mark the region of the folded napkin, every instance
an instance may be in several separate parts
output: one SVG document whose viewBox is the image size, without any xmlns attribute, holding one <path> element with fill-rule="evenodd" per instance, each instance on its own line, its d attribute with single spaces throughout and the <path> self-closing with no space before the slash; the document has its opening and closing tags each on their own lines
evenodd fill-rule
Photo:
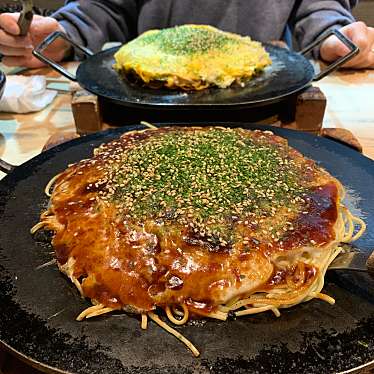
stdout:
<svg viewBox="0 0 374 374">
<path fill-rule="evenodd" d="M 57 91 L 46 89 L 46 78 L 43 76 L 33 76 L 11 75 L 6 76 L 6 84 L 4 92 L 0 102 L 0 111 L 4 112 L 25 113 L 38 111 L 44 108 L 53 101 L 57 94 Z"/>
</svg>

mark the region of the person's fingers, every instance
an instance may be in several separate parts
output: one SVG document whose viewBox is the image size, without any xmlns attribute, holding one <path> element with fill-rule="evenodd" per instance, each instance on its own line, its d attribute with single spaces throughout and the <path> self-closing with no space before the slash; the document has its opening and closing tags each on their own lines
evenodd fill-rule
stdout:
<svg viewBox="0 0 374 374">
<path fill-rule="evenodd" d="M 4 30 L 0 30 L 0 45 L 8 46 L 10 47 L 14 47 L 16 46 L 22 48 L 30 48 L 33 46 L 31 40 L 29 36 L 14 36 L 5 32 Z"/>
<path fill-rule="evenodd" d="M 362 68 L 371 67 L 373 64 L 374 53 L 372 51 L 374 40 L 374 29 L 366 26 L 363 22 L 355 22 L 340 29 L 339 31 L 349 38 L 355 44 L 359 47 L 360 53 L 345 64 L 344 67 L 357 67 Z M 322 59 L 329 61 L 333 61 L 349 53 L 349 50 L 337 37 L 333 36 L 329 38 L 321 45 L 320 52 Z"/>
<path fill-rule="evenodd" d="M 320 53 L 322 58 L 326 61 L 331 61 L 336 60 L 336 59 L 349 53 L 349 48 L 347 47 L 341 42 L 339 40 L 336 36 L 331 36 L 323 43 L 320 49 Z"/>
<path fill-rule="evenodd" d="M 34 15 L 32 22 L 30 26 L 29 32 L 36 35 L 41 34 L 45 35 L 57 30 L 59 27 L 58 21 L 55 19 L 50 17 L 46 17 L 38 15 Z M 19 13 L 4 13 L 0 15 L 0 28 L 9 34 L 14 35 L 19 35 L 20 30 L 17 23 L 19 18 Z"/>
<path fill-rule="evenodd" d="M 369 55 L 372 61 L 373 61 L 371 67 L 374 67 L 374 32 L 374 28 L 372 27 L 368 27 L 368 35 L 370 46 L 369 44 L 368 51 Z"/>
<path fill-rule="evenodd" d="M 0 45 L 0 53 L 5 56 L 22 56 L 29 55 L 32 50 L 32 48 L 16 48 L 5 46 Z"/>
<path fill-rule="evenodd" d="M 48 35 L 53 32 L 62 29 L 58 22 L 54 18 L 35 15 L 34 16 L 27 36 L 17 36 L 19 29 L 17 23 L 19 14 L 4 14 L 6 13 L 0 15 L 0 45 L 4 45 L 12 47 L 16 46 L 19 47 L 28 47 L 37 45 Z"/>
<path fill-rule="evenodd" d="M 348 25 L 344 27 L 339 30 L 342 34 L 349 38 L 360 50 L 360 52 L 365 51 L 368 45 L 368 33 L 367 26 L 362 22 L 355 22 L 355 23 Z M 334 36 L 333 45 L 336 54 L 340 57 L 345 55 L 349 53 L 350 49 L 344 45 L 344 43 Z"/>
<path fill-rule="evenodd" d="M 349 61 L 343 66 L 347 67 L 358 68 L 363 68 L 374 67 L 374 54 L 372 50 L 374 42 L 374 29 L 366 26 L 363 22 L 356 22 L 352 28 L 347 28 L 346 34 L 352 41 L 355 44 L 360 48 L 360 53 L 355 57 Z"/>
<path fill-rule="evenodd" d="M 17 23 L 18 19 L 19 19 L 20 13 L 3 13 L 1 14 L 0 15 L 0 28 L 4 30 L 6 32 L 13 35 L 19 35 L 20 31 L 20 29 Z"/>
<path fill-rule="evenodd" d="M 25 36 L 17 36 L 17 22 L 20 14 L 0 15 L 0 52 L 4 57 L 2 61 L 5 65 L 12 66 L 39 67 L 45 65 L 31 54 L 33 48 L 43 41 L 49 34 L 55 31 L 65 31 L 55 18 L 34 15 L 28 34 Z M 45 55 L 54 60 L 59 61 L 64 58 L 66 51 L 71 47 L 63 40 L 59 40 L 54 43 L 45 51 Z"/>
<path fill-rule="evenodd" d="M 374 27 L 368 27 L 368 38 L 372 41 L 370 42 L 374 43 Z"/>
<path fill-rule="evenodd" d="M 38 68 L 46 65 L 43 63 L 30 54 L 25 56 L 20 57 L 8 56 L 4 56 L 2 60 L 2 63 L 7 66 L 20 66 L 30 68 Z"/>
<path fill-rule="evenodd" d="M 1 61 L 4 65 L 9 66 L 23 66 L 22 62 L 26 62 L 26 58 L 24 57 L 20 57 L 4 56 Z"/>
<path fill-rule="evenodd" d="M 30 28 L 30 34 L 32 39 L 35 46 L 42 42 L 48 35 L 56 31 L 65 32 L 64 28 L 60 25 L 56 19 L 49 17 L 37 17 L 33 23 Z M 49 57 L 55 61 L 61 61 L 66 55 L 71 48 L 71 45 L 63 39 L 59 37 L 59 39 L 55 41 L 45 50 L 44 54 Z"/>
<path fill-rule="evenodd" d="M 374 69 L 374 28 L 370 27 L 369 28 L 368 36 L 369 40 L 369 45 L 367 49 L 367 63 L 362 67 Z"/>
<path fill-rule="evenodd" d="M 34 18 L 29 31 L 32 36 L 36 37 L 40 36 L 44 36 L 60 29 L 60 25 L 56 19 L 50 17 L 34 16 Z"/>
<path fill-rule="evenodd" d="M 368 28 L 364 22 L 359 21 L 351 24 L 344 27 L 339 30 L 340 31 L 346 36 L 363 51 L 364 50 L 366 49 L 368 41 Z"/>
<path fill-rule="evenodd" d="M 32 44 L 31 40 L 29 36 L 18 36 L 20 31 L 19 27 L 17 23 L 19 17 L 19 13 L 2 13 L 0 16 L 0 51 L 3 55 L 16 56 L 21 56 L 26 54 L 24 50 L 21 49 L 32 49 Z"/>
</svg>

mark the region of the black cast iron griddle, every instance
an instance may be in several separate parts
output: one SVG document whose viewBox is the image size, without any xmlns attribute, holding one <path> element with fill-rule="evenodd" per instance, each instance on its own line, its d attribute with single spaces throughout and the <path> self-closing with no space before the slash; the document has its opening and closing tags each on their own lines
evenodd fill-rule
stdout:
<svg viewBox="0 0 374 374">
<path fill-rule="evenodd" d="M 324 291 L 337 300 L 333 306 L 317 299 L 283 311 L 278 319 L 270 312 L 223 322 L 212 320 L 176 327 L 200 349 L 201 357 L 195 359 L 186 347 L 152 322 L 146 331 L 141 330 L 138 318 L 123 313 L 77 322 L 75 317 L 90 304 L 79 297 L 76 289 L 58 270 L 56 266 L 38 267 L 52 259 L 51 246 L 41 241 L 34 241 L 28 230 L 38 221 L 40 212 L 45 209 L 47 202 L 43 189 L 51 177 L 65 169 L 68 164 L 90 156 L 94 147 L 111 140 L 125 131 L 143 128 L 137 125 L 96 134 L 74 140 L 45 152 L 17 168 L 0 182 L 1 239 L 0 244 L 0 340 L 9 348 L 37 367 L 48 372 L 79 373 L 265 373 L 326 373 L 343 371 L 368 363 L 374 359 L 374 281 L 365 274 L 328 272 Z M 369 252 L 374 248 L 374 162 L 347 147 L 326 139 L 295 131 L 273 128 L 275 133 L 287 138 L 292 146 L 313 159 L 342 181 L 348 192 L 347 205 L 367 222 L 367 231 L 356 244 Z M 240 124 L 241 127 L 254 128 L 250 125 Z"/>
<path fill-rule="evenodd" d="M 195 107 L 204 107 L 208 109 L 212 107 L 222 107 L 251 106 L 259 104 L 266 104 L 278 101 L 290 94 L 300 91 L 310 84 L 314 77 L 315 73 L 312 65 L 304 56 L 291 52 L 286 49 L 268 44 L 266 48 L 273 62 L 263 73 L 258 75 L 244 87 L 237 86 L 224 89 L 212 88 L 194 92 L 190 92 L 166 89 L 154 89 L 140 86 L 122 77 L 113 69 L 114 54 L 119 48 L 114 48 L 95 54 L 78 67 L 77 76 L 80 84 L 89 91 L 95 94 L 125 105 L 154 107 L 167 109 L 175 106 L 181 109 Z M 101 77 L 100 81 L 96 77 Z"/>
<path fill-rule="evenodd" d="M 272 60 L 272 64 L 261 73 L 248 82 L 244 87 L 234 86 L 225 89 L 213 88 L 192 92 L 177 90 L 148 88 L 131 82 L 116 72 L 113 67 L 115 61 L 114 54 L 120 48 L 116 47 L 94 54 L 89 50 L 77 44 L 61 32 L 55 32 L 48 36 L 33 52 L 35 56 L 71 80 L 76 81 L 87 90 L 114 103 L 132 107 L 138 107 L 181 110 L 202 109 L 211 110 L 221 108 L 230 109 L 270 104 L 301 91 L 310 85 L 313 80 L 319 80 L 346 62 L 359 52 L 359 48 L 337 30 L 332 30 L 298 53 L 268 43 L 264 45 Z M 316 76 L 313 66 L 304 55 L 333 34 L 338 38 L 350 49 L 349 53 L 333 63 Z M 85 54 L 87 58 L 80 64 L 75 75 L 71 74 L 61 66 L 44 55 L 43 51 L 58 37 L 62 37 L 76 48 Z"/>
</svg>

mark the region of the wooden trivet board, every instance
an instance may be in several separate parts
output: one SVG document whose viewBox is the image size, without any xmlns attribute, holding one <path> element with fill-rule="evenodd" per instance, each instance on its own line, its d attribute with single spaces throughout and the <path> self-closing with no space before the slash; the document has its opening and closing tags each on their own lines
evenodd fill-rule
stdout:
<svg viewBox="0 0 374 374">
<path fill-rule="evenodd" d="M 320 134 L 326 106 L 326 97 L 319 88 L 312 86 L 300 94 L 271 105 L 257 107 L 226 110 L 219 109 L 215 110 L 167 110 L 132 108 L 106 101 L 84 90 L 73 91 L 72 107 L 77 133 L 83 135 L 96 132 L 112 126 L 117 127 L 123 125 L 139 122 L 143 120 L 151 122 L 171 122 L 180 123 L 186 121 L 186 115 L 191 122 L 208 122 L 221 121 L 250 122 L 271 125 L 277 124 L 281 127 L 305 131 L 315 134 Z"/>
</svg>

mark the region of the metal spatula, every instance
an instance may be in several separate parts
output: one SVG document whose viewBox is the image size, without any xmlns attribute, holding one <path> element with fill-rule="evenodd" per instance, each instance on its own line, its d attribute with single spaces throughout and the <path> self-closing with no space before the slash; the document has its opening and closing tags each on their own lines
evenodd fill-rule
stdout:
<svg viewBox="0 0 374 374">
<path fill-rule="evenodd" d="M 20 28 L 20 35 L 22 36 L 26 35 L 30 27 L 33 17 L 33 1 L 31 0 L 23 0 L 21 1 L 22 5 L 22 10 L 20 14 L 20 16 L 17 23 Z"/>
<path fill-rule="evenodd" d="M 363 271 L 369 273 L 374 278 L 374 250 L 371 254 L 361 251 L 354 247 L 346 246 L 344 252 L 338 255 L 330 265 L 328 269 L 339 270 L 344 270 Z"/>
</svg>

